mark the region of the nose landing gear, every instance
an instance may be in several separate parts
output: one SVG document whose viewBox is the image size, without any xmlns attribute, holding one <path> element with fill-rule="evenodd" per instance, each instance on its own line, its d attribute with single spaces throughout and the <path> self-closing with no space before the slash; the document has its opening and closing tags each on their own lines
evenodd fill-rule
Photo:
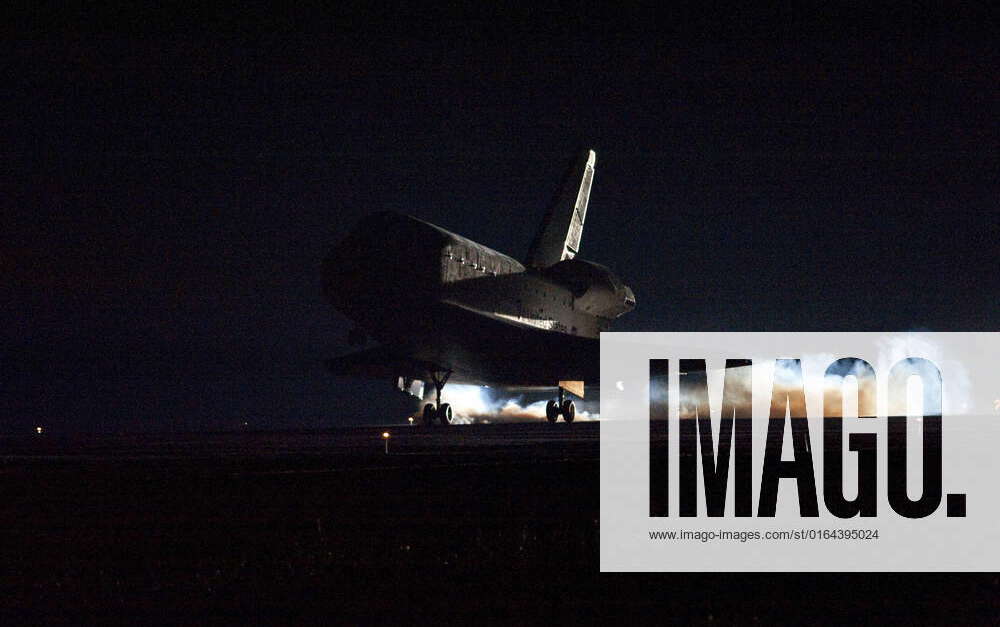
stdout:
<svg viewBox="0 0 1000 627">
<path fill-rule="evenodd" d="M 561 386 L 558 390 L 559 397 L 558 401 L 554 400 L 549 400 L 546 405 L 546 418 L 551 423 L 555 423 L 561 414 L 567 423 L 571 423 L 575 420 L 576 409 L 574 401 L 564 398 L 564 391 Z"/>
</svg>

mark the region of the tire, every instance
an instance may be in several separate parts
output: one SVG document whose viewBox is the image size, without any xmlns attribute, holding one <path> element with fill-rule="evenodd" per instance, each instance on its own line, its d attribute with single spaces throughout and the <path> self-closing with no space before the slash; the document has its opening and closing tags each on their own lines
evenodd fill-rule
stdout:
<svg viewBox="0 0 1000 627">
<path fill-rule="evenodd" d="M 422 421 L 425 426 L 432 426 L 436 417 L 436 411 L 433 404 L 427 403 L 424 407 L 423 412 Z"/>
<path fill-rule="evenodd" d="M 450 404 L 446 403 L 442 403 L 438 409 L 437 414 L 441 424 L 445 425 L 449 425 L 452 423 L 453 413 Z"/>
<path fill-rule="evenodd" d="M 567 399 L 563 402 L 561 409 L 561 413 L 567 423 L 571 423 L 575 418 L 576 409 L 574 401 Z"/>
<path fill-rule="evenodd" d="M 549 423 L 555 423 L 558 419 L 560 409 L 558 405 L 555 400 L 549 400 L 546 405 L 546 417 Z"/>
</svg>

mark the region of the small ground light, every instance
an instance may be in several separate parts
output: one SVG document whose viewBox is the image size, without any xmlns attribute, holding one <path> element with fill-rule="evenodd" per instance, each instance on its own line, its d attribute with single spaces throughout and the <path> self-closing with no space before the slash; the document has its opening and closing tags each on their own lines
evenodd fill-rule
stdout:
<svg viewBox="0 0 1000 627">
<path fill-rule="evenodd" d="M 389 445 L 390 433 L 387 431 L 382 433 L 382 437 L 384 441 L 385 445 L 385 454 L 388 455 L 389 453 Z"/>
<path fill-rule="evenodd" d="M 411 426 L 414 422 L 414 420 L 413 416 L 409 416 L 411 417 L 408 417 L 408 422 Z"/>
<path fill-rule="evenodd" d="M 41 435 L 43 432 L 43 427 L 39 426 L 37 426 L 36 429 L 35 428 L 37 434 Z"/>
</svg>

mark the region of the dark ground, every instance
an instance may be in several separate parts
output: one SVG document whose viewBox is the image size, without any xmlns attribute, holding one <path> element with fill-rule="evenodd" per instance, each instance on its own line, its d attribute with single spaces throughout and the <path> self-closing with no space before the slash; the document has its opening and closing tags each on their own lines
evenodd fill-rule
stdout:
<svg viewBox="0 0 1000 627">
<path fill-rule="evenodd" d="M 0 439 L 0 542 L 3 552 L 0 575 L 0 625 L 24 624 L 29 618 L 62 619 L 69 623 L 214 622 L 270 623 L 302 618 L 332 623 L 427 621 L 443 616 L 467 622 L 574 621 L 650 618 L 659 609 L 669 618 L 698 624 L 890 622 L 995 623 L 1000 607 L 996 575 L 808 575 L 684 574 L 651 576 L 598 574 L 598 425 L 561 423 L 392 429 L 391 456 L 384 455 L 379 429 L 367 428 L 321 432 L 242 433 L 141 436 L 8 437 Z"/>
</svg>

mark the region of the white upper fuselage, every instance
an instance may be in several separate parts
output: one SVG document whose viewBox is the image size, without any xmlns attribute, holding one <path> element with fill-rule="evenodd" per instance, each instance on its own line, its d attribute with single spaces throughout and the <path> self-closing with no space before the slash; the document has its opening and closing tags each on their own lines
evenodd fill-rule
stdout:
<svg viewBox="0 0 1000 627">
<path fill-rule="evenodd" d="M 612 316 L 604 317 L 586 292 L 575 294 L 571 287 L 554 279 L 543 271 L 528 270 L 515 259 L 450 232 L 434 227 L 447 234 L 449 241 L 442 249 L 440 299 L 445 302 L 516 324 L 572 335 L 597 338 L 600 331 L 606 330 Z"/>
</svg>

